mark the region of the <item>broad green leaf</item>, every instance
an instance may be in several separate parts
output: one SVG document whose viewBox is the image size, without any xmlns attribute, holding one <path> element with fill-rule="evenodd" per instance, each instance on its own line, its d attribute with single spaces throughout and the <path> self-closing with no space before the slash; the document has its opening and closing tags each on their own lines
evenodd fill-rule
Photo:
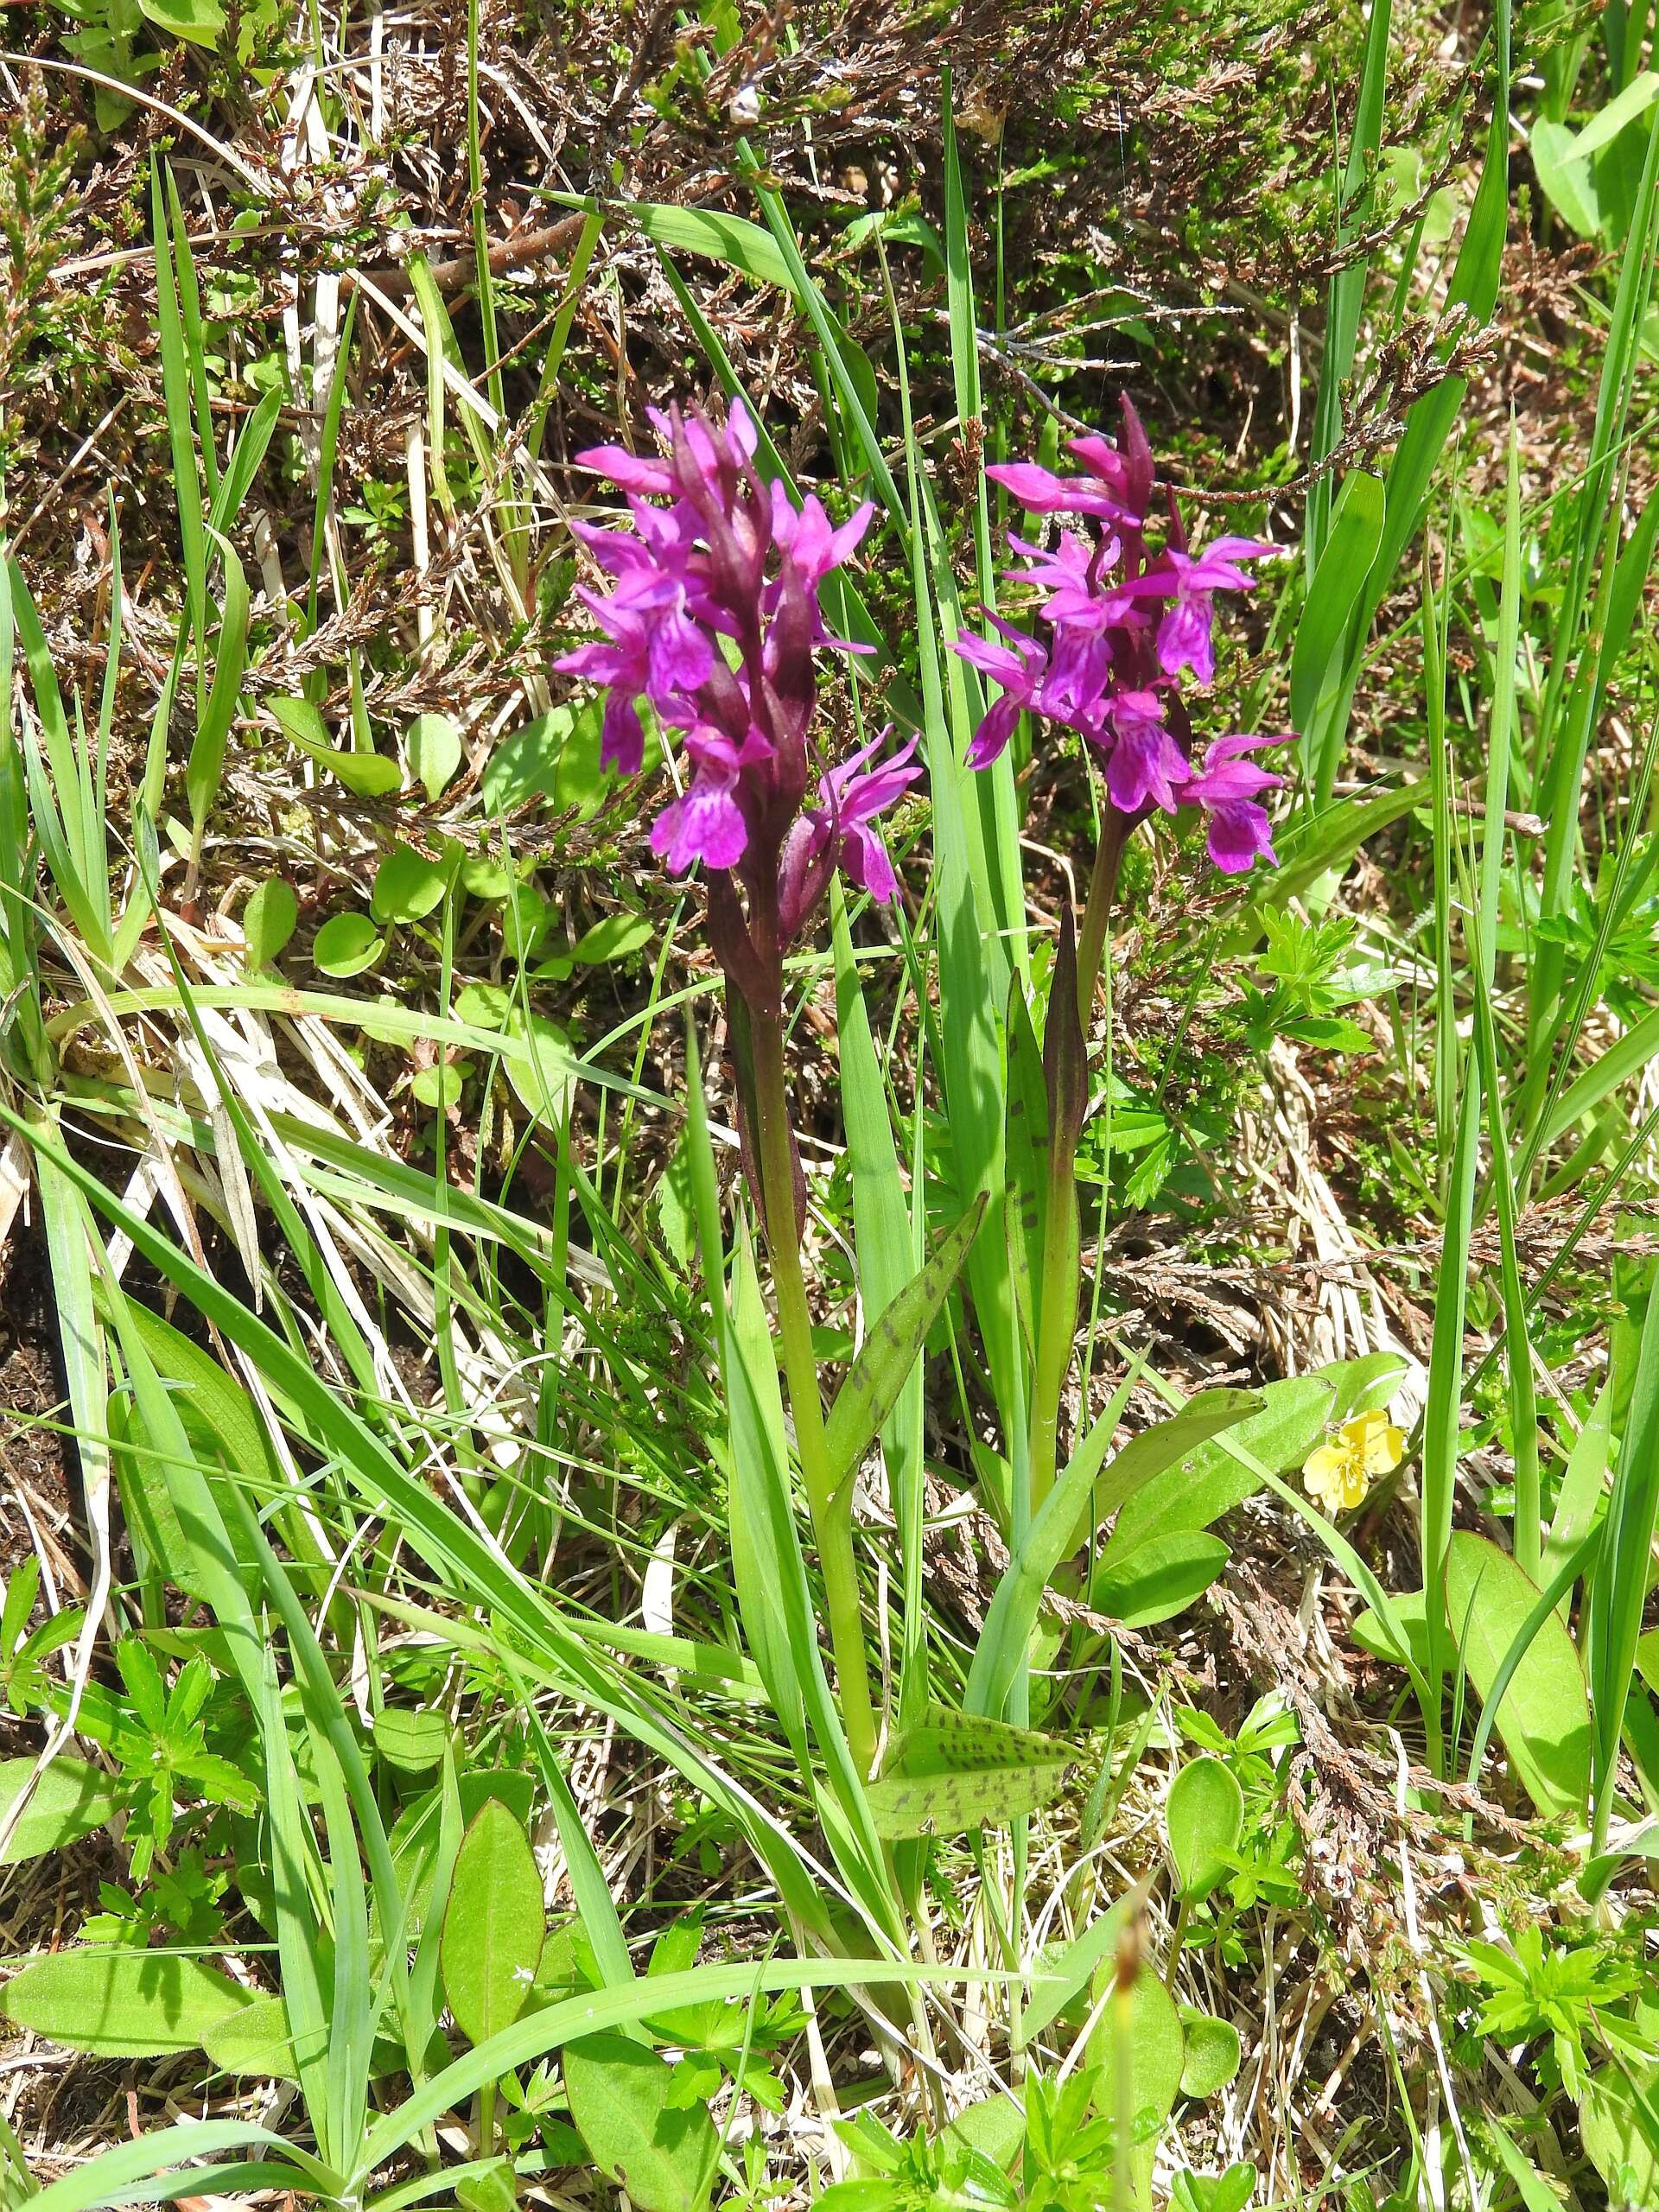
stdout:
<svg viewBox="0 0 1659 2212">
<path fill-rule="evenodd" d="M 1381 1354 L 1264 1386 L 1236 1423 L 1224 1426 L 1230 1442 L 1243 1446 L 1273 1474 L 1300 1466 L 1330 1425 L 1368 1408 L 1380 1389 L 1386 1404 L 1404 1369 L 1397 1355 Z M 1207 1528 L 1259 1488 L 1259 1478 L 1222 1445 L 1197 1439 L 1175 1465 L 1153 1471 L 1146 1483 L 1127 1497 L 1101 1559 L 1111 1564 L 1153 1535 Z M 1198 1406 L 1212 1395 L 1205 1392 L 1192 1402 Z"/>
<path fill-rule="evenodd" d="M 825 1427 L 831 1479 L 837 1487 L 853 1473 L 900 1394 L 934 1319 L 949 1293 L 977 1235 L 988 1201 L 982 1192 L 955 1225 L 938 1238 L 926 1263 L 913 1280 L 869 1325 L 862 1345 L 836 1396 Z"/>
<path fill-rule="evenodd" d="M 286 2006 L 280 1995 L 264 1995 L 208 2025 L 200 2040 L 207 2057 L 216 2068 L 230 2074 L 298 2082 L 300 2077 L 292 2046 Z"/>
<path fill-rule="evenodd" d="M 137 0 L 143 16 L 174 36 L 211 50 L 218 47 L 226 29 L 226 18 L 220 0 Z"/>
<path fill-rule="evenodd" d="M 1307 1434 L 1306 1451 L 1318 1443 L 1337 1394 L 1332 1386 L 1310 1375 L 1272 1383 L 1259 1391 L 1201 1391 L 1170 1421 L 1141 1432 L 1115 1458 L 1103 1483 L 1103 1510 L 1117 1510 L 1117 1518 L 1098 1561 L 1113 1568 L 1151 1536 L 1206 1529 L 1255 1488 L 1255 1476 L 1211 1439 L 1225 1434 L 1277 1474 Z"/>
<path fill-rule="evenodd" d="M 270 877 L 257 885 L 244 906 L 241 920 L 250 966 L 261 969 L 273 963 L 292 937 L 297 921 L 297 901 L 291 886 L 281 877 Z"/>
<path fill-rule="evenodd" d="M 1612 211 L 1601 204 L 1592 157 L 1609 146 L 1659 98 L 1659 74 L 1644 70 L 1604 106 L 1592 120 L 1577 131 L 1541 116 L 1533 125 L 1529 146 L 1538 184 L 1552 207 L 1580 237 L 1593 239 L 1608 226 Z"/>
<path fill-rule="evenodd" d="M 1153 1624 L 1181 1611 L 1207 1589 L 1224 1568 L 1230 1553 L 1223 1540 L 1200 1531 L 1178 1531 L 1168 1535 L 1154 1535 L 1095 1572 L 1090 1585 L 1090 1607 L 1131 1629 Z"/>
<path fill-rule="evenodd" d="M 467 1831 L 458 1855 L 442 1925 L 440 1960 L 445 1997 L 458 2025 L 474 2044 L 483 2044 L 516 2019 L 529 1994 L 544 1939 L 545 1920 L 541 1878 L 523 1827 L 499 1798 L 486 1799 Z"/>
<path fill-rule="evenodd" d="M 1188 2098 L 1203 2099 L 1218 2093 L 1236 2077 L 1243 2056 L 1239 2031 L 1230 2022 L 1192 2007 L 1179 2007 L 1185 2047 L 1180 2094 Z"/>
<path fill-rule="evenodd" d="M 375 873 L 370 907 L 374 919 L 379 923 L 415 921 L 423 918 L 439 906 L 460 855 L 459 847 L 453 847 L 442 856 L 435 858 L 406 845 L 398 844 L 381 861 Z"/>
<path fill-rule="evenodd" d="M 670 2102 L 673 2069 L 653 2052 L 616 2034 L 588 2037 L 567 2045 L 563 2056 L 563 2080 L 572 2120 L 600 2171 L 645 2212 L 701 2212 L 710 2197 L 720 2144 L 707 2107 L 700 2103 L 682 2109 Z"/>
<path fill-rule="evenodd" d="M 1141 1901 L 1135 1891 L 1126 1892 L 1066 1943 L 1046 1946 L 1037 1962 L 1047 1985 L 1035 1992 L 1020 2012 L 1014 2033 L 1016 2049 L 1028 2046 L 1072 2005 L 1111 1954 L 1115 1954 Z"/>
<path fill-rule="evenodd" d="M 1090 2063 L 1104 2069 L 1106 2110 L 1113 2110 L 1121 2090 L 1137 2138 L 1129 2159 L 1139 2208 L 1150 2208 L 1150 2181 L 1159 2134 L 1179 2095 L 1184 2066 L 1184 2037 L 1177 2007 L 1166 1987 L 1155 1974 L 1143 1967 L 1130 1986 L 1126 2000 L 1116 1995 L 1109 2003 L 1090 2039 Z"/>
<path fill-rule="evenodd" d="M 448 1714 L 431 1707 L 413 1710 L 389 1707 L 376 1714 L 373 1735 L 374 1745 L 390 1763 L 407 1771 L 423 1771 L 437 1765 L 455 1733 Z"/>
<path fill-rule="evenodd" d="M 569 958 L 580 964 L 597 964 L 630 957 L 652 942 L 657 928 L 647 916 L 621 912 L 605 918 L 588 930 L 571 948 Z"/>
<path fill-rule="evenodd" d="M 424 786 L 429 798 L 435 803 L 454 776 L 461 762 L 463 749 L 461 732 L 450 716 L 441 712 L 427 712 L 416 717 L 410 726 L 406 738 L 410 773 Z"/>
<path fill-rule="evenodd" d="M 880 1065 L 860 981 L 840 879 L 831 878 L 830 903 L 835 963 L 841 1097 L 851 1188 L 858 1289 L 865 1315 L 885 1310 L 906 1288 L 923 1255 L 924 1205 L 918 1202 L 913 1215 L 903 1183 Z M 926 1705 L 929 1658 L 925 1580 L 924 1402 L 922 1375 L 914 1367 L 881 1428 L 881 1442 L 902 1551 L 903 1587 L 899 1614 L 899 1718 L 907 1723 Z M 912 1156 L 912 1186 L 919 1191 L 925 1181 L 922 1121 L 918 1111 Z"/>
<path fill-rule="evenodd" d="M 226 2073 L 268 2080 L 300 2081 L 300 2070 L 293 2050 L 287 2007 L 281 1995 L 255 1996 L 247 2005 L 214 2022 L 203 2034 L 202 2049 L 213 2065 Z M 386 2038 L 378 2038 L 373 2046 L 371 2072 L 376 2078 L 403 2069 L 408 2062 L 401 2046 Z M 442 2036 L 434 2036 L 433 2055 L 441 2065 L 448 2056 Z"/>
<path fill-rule="evenodd" d="M 0 1853 L 0 1866 L 15 1865 L 60 1849 L 108 1822 L 123 1802 L 107 1777 L 86 1761 L 60 1754 L 40 1777 Z M 21 1757 L 0 1762 L 0 1829 L 3 1827 L 35 1770 L 35 1759 Z"/>
<path fill-rule="evenodd" d="M 1579 2113 L 1582 2148 L 1606 2186 L 1611 2212 L 1644 2212 L 1659 2201 L 1659 2145 L 1628 2082 L 1616 2068 L 1609 2066 L 1592 2075 Z"/>
<path fill-rule="evenodd" d="M 1353 613 L 1380 541 L 1384 512 L 1383 486 L 1378 477 L 1357 470 L 1345 479 L 1296 632 L 1292 657 L 1290 686 L 1291 727 L 1308 730 L 1329 711 L 1339 696 L 1344 679 L 1344 646 Z"/>
<path fill-rule="evenodd" d="M 1227 1874 L 1243 1824 L 1243 1798 L 1238 1781 L 1219 1759 L 1203 1756 L 1187 1762 L 1171 1784 L 1164 1815 L 1170 1853 L 1183 1902 L 1195 1904 L 1206 1897 Z"/>
<path fill-rule="evenodd" d="M 65 2047 L 101 2056 L 149 2057 L 197 2050 L 214 2025 L 250 2004 L 248 1993 L 226 1974 L 194 1958 L 162 1951 L 82 1948 L 68 1949 L 35 1961 L 0 1989 L 0 2012 L 15 2023 Z"/>
<path fill-rule="evenodd" d="M 1368 840 L 1430 799 L 1430 785 L 1426 779 L 1375 791 L 1346 797 L 1298 820 L 1277 842 L 1283 858 L 1278 868 L 1263 872 L 1255 900 L 1281 907 L 1303 896 L 1330 871 L 1344 866 Z"/>
<path fill-rule="evenodd" d="M 1021 1667 L 1045 1591 L 1058 1566 L 1083 1540 L 1091 1522 L 1122 1506 L 1135 1490 L 1198 1441 L 1231 1427 L 1262 1402 L 1255 1394 L 1226 1390 L 1201 1393 L 1166 1421 L 1155 1423 L 1133 1438 L 1102 1474 L 1101 1464 L 1122 1414 L 1130 1377 L 1073 1453 L 1059 1481 L 1026 1533 L 998 1584 L 970 1673 L 966 1703 L 975 1712 L 1000 1712 Z"/>
<path fill-rule="evenodd" d="M 1553 1611 L 1528 1642 L 1497 1715 L 1496 1726 L 1518 1777 L 1541 1814 L 1583 1814 L 1590 1780 L 1591 1715 L 1584 1675 L 1570 1634 Z M 1450 1631 L 1470 1680 L 1484 1698 L 1539 1604 L 1541 1593 L 1508 1554 L 1471 1531 L 1454 1531 L 1447 1554 L 1446 1608 Z M 1401 1664 L 1406 1657 L 1370 1607 L 1353 1622 L 1353 1635 L 1362 1648 Z M 1425 1642 L 1423 1598 L 1421 1592 L 1395 1594 L 1393 1607 L 1420 1665 Z"/>
<path fill-rule="evenodd" d="M 480 778 L 480 791 L 486 809 L 493 818 L 512 815 L 531 799 L 554 799 L 560 761 L 575 720 L 571 708 L 559 706 L 497 740 Z"/>
<path fill-rule="evenodd" d="M 791 1634 L 787 1592 L 794 1546 L 787 1440 L 776 1349 L 766 1319 L 747 1224 L 740 1222 L 732 1269 L 729 1330 L 723 1333 L 730 1454 L 728 1526 L 733 1583 L 742 1626 L 785 1738 L 803 1762 L 807 1757 L 804 1653 L 797 1649 Z"/>
<path fill-rule="evenodd" d="M 1025 2120 L 1018 2101 L 1006 2094 L 995 2092 L 968 2106 L 944 2130 L 945 2138 L 987 2157 L 1001 2172 L 1012 2175 L 1017 2172 L 1025 2141 Z"/>
<path fill-rule="evenodd" d="M 315 705 L 302 698 L 277 696 L 264 702 L 289 739 L 359 797 L 382 798 L 400 788 L 404 777 L 397 763 L 374 753 L 336 748 Z"/>
<path fill-rule="evenodd" d="M 1588 160 L 1576 159 L 1578 134 L 1567 126 L 1541 117 L 1533 125 L 1529 145 L 1538 184 L 1553 209 L 1581 238 L 1595 238 L 1602 229 L 1602 212 L 1597 194 L 1594 176 Z"/>
<path fill-rule="evenodd" d="M 338 979 L 354 976 L 370 966 L 383 949 L 383 943 L 368 916 L 355 912 L 346 912 L 331 917 L 317 931 L 312 948 L 313 963 L 320 971 Z"/>
<path fill-rule="evenodd" d="M 1001 1824 L 1050 1802 L 1061 1789 L 1076 1754 L 1055 1738 L 997 1720 L 937 1707 L 893 1741 L 880 1778 L 868 1785 L 868 1796 L 878 1833 L 887 1840 L 926 1834 L 953 1835 L 970 1833 L 986 1823 Z"/>
</svg>

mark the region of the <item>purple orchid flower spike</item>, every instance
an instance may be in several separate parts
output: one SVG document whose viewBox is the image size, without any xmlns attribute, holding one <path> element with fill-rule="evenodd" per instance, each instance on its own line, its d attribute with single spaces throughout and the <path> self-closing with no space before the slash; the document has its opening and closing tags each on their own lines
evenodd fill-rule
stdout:
<svg viewBox="0 0 1659 2212">
<path fill-rule="evenodd" d="M 819 607 L 819 587 L 855 554 L 874 513 L 868 504 L 836 524 L 815 494 L 796 507 L 779 483 L 764 484 L 753 467 L 759 432 L 740 400 L 721 424 L 677 409 L 651 416 L 665 450 L 661 459 L 643 458 L 608 444 L 580 456 L 627 496 L 629 520 L 613 530 L 580 524 L 577 533 L 609 582 L 608 592 L 578 591 L 604 636 L 566 652 L 555 666 L 605 687 L 601 760 L 626 773 L 639 772 L 645 753 L 641 702 L 648 702 L 664 735 L 677 731 L 686 772 L 683 786 L 652 824 L 652 849 L 676 874 L 700 866 L 709 878 L 711 939 L 728 976 L 760 1019 L 771 1019 L 781 1001 L 783 955 L 823 895 L 835 868 L 883 900 L 897 887 L 874 819 L 916 780 L 912 746 L 882 765 L 874 745 L 827 772 L 813 758 L 811 728 L 817 697 L 817 651 L 858 649 L 828 635 Z M 816 777 L 821 804 L 802 813 Z"/>
<path fill-rule="evenodd" d="M 1112 871 L 1124 837 L 1148 815 L 1193 805 L 1208 814 L 1210 856 L 1228 874 L 1273 854 L 1262 794 L 1281 780 L 1243 756 L 1270 741 L 1229 737 L 1211 745 L 1197 769 L 1184 683 L 1214 681 L 1216 594 L 1252 588 L 1248 567 L 1277 550 L 1263 540 L 1222 535 L 1197 554 L 1190 552 L 1173 492 L 1165 486 L 1163 543 L 1149 550 L 1147 539 L 1159 486 L 1152 448 L 1132 404 L 1123 399 L 1117 442 L 1090 434 L 1071 440 L 1068 451 L 1083 473 L 1067 476 L 1031 462 L 1001 465 L 987 472 L 1033 514 L 1077 516 L 1081 526 L 1061 529 L 1048 545 L 1011 532 L 1009 583 L 1034 589 L 1035 638 L 994 614 L 995 637 L 959 639 L 954 650 L 1001 690 L 980 725 L 968 756 L 969 766 L 987 767 L 1004 752 L 1022 714 L 1081 737 L 1103 775 L 1111 812 L 1101 849 Z M 1085 968 L 1097 950 L 1098 913 L 1080 940 Z"/>
</svg>

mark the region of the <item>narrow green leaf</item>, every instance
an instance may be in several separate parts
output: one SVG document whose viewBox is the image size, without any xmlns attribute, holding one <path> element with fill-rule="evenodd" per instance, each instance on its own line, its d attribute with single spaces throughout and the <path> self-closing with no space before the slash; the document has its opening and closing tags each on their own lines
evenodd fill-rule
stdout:
<svg viewBox="0 0 1659 2212">
<path fill-rule="evenodd" d="M 869 1324 L 865 1340 L 836 1398 L 825 1427 L 831 1479 L 838 1488 L 854 1473 L 880 1426 L 893 1408 L 922 1350 L 931 1325 L 962 1268 L 984 1216 L 988 1198 L 982 1192 L 959 1221 L 939 1236 L 925 1265 L 909 1285 Z"/>
</svg>

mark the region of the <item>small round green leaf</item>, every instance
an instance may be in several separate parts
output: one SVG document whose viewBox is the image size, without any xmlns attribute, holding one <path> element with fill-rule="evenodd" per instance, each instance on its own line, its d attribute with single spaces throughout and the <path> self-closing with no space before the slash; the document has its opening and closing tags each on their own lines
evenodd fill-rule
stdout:
<svg viewBox="0 0 1659 2212">
<path fill-rule="evenodd" d="M 342 979 L 357 974 L 371 965 L 384 947 L 368 916 L 353 912 L 334 915 L 320 928 L 313 944 L 313 960 L 319 971 Z"/>
<path fill-rule="evenodd" d="M 433 858 L 400 843 L 378 864 L 373 883 L 371 904 L 372 918 L 379 923 L 415 921 L 424 918 L 442 902 L 451 871 L 447 860 Z"/>
<path fill-rule="evenodd" d="M 585 932 L 571 949 L 571 957 L 578 963 L 598 964 L 632 956 L 651 942 L 655 933 L 654 926 L 646 916 L 620 912 L 605 918 Z"/>
<path fill-rule="evenodd" d="M 266 967 L 274 962 L 293 935 L 297 918 L 297 901 L 292 887 L 279 876 L 264 880 L 251 894 L 243 909 L 241 920 L 250 964 L 256 969 Z"/>
<path fill-rule="evenodd" d="M 459 1102 L 462 1091 L 466 1070 L 454 1064 L 440 1063 L 416 1071 L 410 1079 L 410 1091 L 418 1103 L 434 1111 L 447 1111 Z"/>
<path fill-rule="evenodd" d="M 1171 1857 L 1183 1900 L 1198 1903 L 1212 1891 L 1226 1874 L 1243 1827 L 1243 1802 L 1240 1786 L 1230 1770 L 1216 1758 L 1202 1756 L 1187 1763 L 1172 1785 L 1166 1805 L 1166 1822 Z"/>
<path fill-rule="evenodd" d="M 416 718 L 408 733 L 408 756 L 411 773 L 423 784 L 429 798 L 435 801 L 455 775 L 462 759 L 462 741 L 461 729 L 448 715 L 442 713 L 426 713 Z"/>
<path fill-rule="evenodd" d="M 1243 2057 L 1240 2034 L 1230 2023 L 1197 2009 L 1185 2006 L 1179 2009 L 1185 2043 L 1180 2093 L 1187 2098 L 1202 2099 L 1217 2094 L 1236 2078 Z"/>
<path fill-rule="evenodd" d="M 544 1938 L 545 1924 L 541 1878 L 522 1824 L 503 1802 L 493 1797 L 484 1803 L 467 1828 L 456 1859 L 440 1942 L 440 1962 L 447 2002 L 460 2029 L 476 2045 L 512 2024 L 530 1996 Z"/>
</svg>

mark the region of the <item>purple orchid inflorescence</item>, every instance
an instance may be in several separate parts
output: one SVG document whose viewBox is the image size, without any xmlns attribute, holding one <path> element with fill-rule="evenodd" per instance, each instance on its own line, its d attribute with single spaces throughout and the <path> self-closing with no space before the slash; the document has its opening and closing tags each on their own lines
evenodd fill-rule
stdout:
<svg viewBox="0 0 1659 2212">
<path fill-rule="evenodd" d="M 855 552 L 874 512 L 868 504 L 836 527 L 815 495 L 793 507 L 779 483 L 764 484 L 753 466 L 756 428 L 740 399 L 720 428 L 698 413 L 651 414 L 665 450 L 653 458 L 603 444 L 577 456 L 626 494 L 632 520 L 620 528 L 575 527 L 611 581 L 607 594 L 578 588 L 604 636 L 567 653 L 554 665 L 606 687 L 601 760 L 632 775 L 645 755 L 639 702 L 648 702 L 660 727 L 677 730 L 687 773 L 682 791 L 654 821 L 652 846 L 676 873 L 702 862 L 709 879 L 711 932 L 718 957 L 750 1003 L 768 1003 L 776 992 L 780 957 L 823 894 L 836 867 L 879 900 L 891 899 L 897 882 L 874 819 L 922 774 L 912 743 L 878 763 L 880 738 L 827 772 L 812 760 L 808 734 L 817 701 L 816 649 L 858 650 L 827 632 L 818 603 L 819 585 Z"/>
<path fill-rule="evenodd" d="M 1215 677 L 1214 594 L 1249 588 L 1254 580 L 1243 566 L 1276 551 L 1264 541 L 1224 535 L 1192 555 L 1172 493 L 1163 543 L 1154 552 L 1146 538 L 1156 486 L 1152 449 L 1133 404 L 1124 397 L 1120 444 L 1090 435 L 1070 442 L 1080 474 L 1064 476 L 1031 461 L 994 466 L 986 472 L 1031 514 L 1081 518 L 1047 548 L 1009 532 L 1016 563 L 1006 580 L 1036 588 L 1036 613 L 1051 634 L 1046 642 L 991 614 L 995 637 L 958 639 L 955 650 L 1001 690 L 976 729 L 967 762 L 981 769 L 1000 757 L 1024 712 L 1080 734 L 1103 770 L 1110 804 L 1132 823 L 1188 804 L 1205 810 L 1211 861 L 1228 874 L 1275 858 L 1262 793 L 1283 781 L 1248 756 L 1282 739 L 1230 734 L 1212 741 L 1198 760 L 1183 688 L 1187 677 L 1206 685 Z"/>
</svg>

